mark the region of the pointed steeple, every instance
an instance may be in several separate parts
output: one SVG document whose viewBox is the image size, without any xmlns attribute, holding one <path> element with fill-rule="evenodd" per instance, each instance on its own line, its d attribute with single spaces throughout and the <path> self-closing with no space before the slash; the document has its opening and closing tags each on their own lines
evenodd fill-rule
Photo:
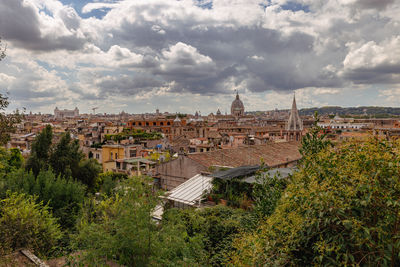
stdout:
<svg viewBox="0 0 400 267">
<path fill-rule="evenodd" d="M 295 98 L 295 94 L 294 92 L 292 106 L 291 111 L 296 110 L 297 110 L 296 99 Z"/>
<path fill-rule="evenodd" d="M 299 131 L 303 130 L 303 124 L 298 112 L 296 102 L 295 95 L 294 93 L 293 99 L 292 106 L 287 124 L 287 130 L 290 131 Z"/>
</svg>

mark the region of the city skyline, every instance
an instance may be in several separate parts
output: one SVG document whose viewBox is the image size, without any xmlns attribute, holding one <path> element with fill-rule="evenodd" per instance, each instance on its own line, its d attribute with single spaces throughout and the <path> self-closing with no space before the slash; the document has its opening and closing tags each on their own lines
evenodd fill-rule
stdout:
<svg viewBox="0 0 400 267">
<path fill-rule="evenodd" d="M 393 0 L 343 0 L 313 1 L 309 0 L 233 1 L 198 0 L 171 1 L 151 0 L 143 1 L 5 0 L 0 3 L 0 37 L 7 46 L 6 57 L 0 65 L 0 93 L 8 95 L 11 102 L 9 110 L 25 107 L 27 111 L 51 113 L 55 107 L 70 109 L 76 106 L 84 113 L 91 113 L 92 107 L 99 107 L 98 113 L 117 113 L 123 110 L 129 113 L 153 112 L 158 107 L 161 111 L 191 113 L 199 110 L 205 115 L 220 109 L 222 113 L 228 112 L 237 89 L 247 111 L 281 109 L 290 109 L 293 92 L 295 89 L 298 108 L 327 106 L 400 106 L 400 20 L 397 15 L 400 11 L 400 4 Z"/>
</svg>

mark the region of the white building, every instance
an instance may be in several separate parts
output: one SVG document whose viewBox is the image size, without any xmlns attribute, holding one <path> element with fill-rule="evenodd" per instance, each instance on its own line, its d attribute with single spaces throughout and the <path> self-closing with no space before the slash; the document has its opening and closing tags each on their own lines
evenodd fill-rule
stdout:
<svg viewBox="0 0 400 267">
<path fill-rule="evenodd" d="M 60 110 L 57 106 L 54 110 L 54 115 L 56 119 L 62 118 L 66 118 L 77 117 L 79 116 L 79 110 L 76 106 L 76 108 L 72 110 L 66 110 L 68 109 Z"/>
</svg>

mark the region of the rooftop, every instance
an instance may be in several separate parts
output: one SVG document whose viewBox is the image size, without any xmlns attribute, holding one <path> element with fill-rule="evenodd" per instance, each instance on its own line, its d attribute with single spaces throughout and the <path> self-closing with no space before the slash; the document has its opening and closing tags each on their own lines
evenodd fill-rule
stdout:
<svg viewBox="0 0 400 267">
<path fill-rule="evenodd" d="M 257 145 L 228 149 L 223 149 L 214 151 L 188 154 L 187 157 L 199 163 L 204 166 L 210 167 L 213 166 L 225 166 L 236 167 L 254 165 L 260 165 L 262 160 L 267 167 L 274 167 L 301 159 L 301 155 L 299 151 L 300 142 L 283 142 L 281 143 L 272 143 L 261 145 Z"/>
</svg>

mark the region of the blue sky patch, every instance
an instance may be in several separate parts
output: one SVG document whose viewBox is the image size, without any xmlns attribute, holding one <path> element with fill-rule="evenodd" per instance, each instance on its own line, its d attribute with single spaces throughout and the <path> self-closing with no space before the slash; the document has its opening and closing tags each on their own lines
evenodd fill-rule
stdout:
<svg viewBox="0 0 400 267">
<path fill-rule="evenodd" d="M 298 11 L 303 11 L 307 13 L 310 12 L 309 6 L 303 5 L 301 3 L 293 2 L 289 2 L 284 5 L 283 5 L 280 7 L 284 10 L 290 10 L 295 12 Z"/>
</svg>

